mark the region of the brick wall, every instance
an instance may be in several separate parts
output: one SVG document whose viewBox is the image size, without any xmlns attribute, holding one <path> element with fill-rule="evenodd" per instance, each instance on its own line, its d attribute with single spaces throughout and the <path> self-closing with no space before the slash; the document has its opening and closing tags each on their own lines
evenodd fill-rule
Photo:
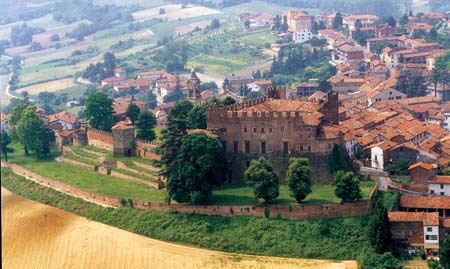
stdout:
<svg viewBox="0 0 450 269">
<path fill-rule="evenodd" d="M 134 200 L 133 203 L 134 207 L 146 210 L 165 211 L 175 211 L 179 213 L 209 215 L 223 216 L 227 217 L 238 216 L 244 216 L 265 217 L 268 211 L 270 218 L 275 218 L 279 217 L 287 219 L 312 219 L 329 218 L 352 217 L 365 216 L 369 214 L 372 207 L 374 197 L 377 190 L 375 186 L 368 200 L 358 202 L 348 203 L 317 204 L 303 205 L 294 204 L 292 205 L 270 205 L 266 207 L 261 205 L 237 205 L 233 206 L 213 205 L 207 205 L 203 206 L 193 205 L 175 204 L 153 203 Z M 105 205 L 116 207 L 121 207 L 120 198 L 102 195 L 90 192 L 71 185 L 50 179 L 37 174 L 17 165 L 4 162 L 1 162 L 2 166 L 11 168 L 16 173 L 31 179 L 39 183 L 87 200 Z"/>
<path fill-rule="evenodd" d="M 135 150 L 135 155 L 146 159 L 155 160 L 159 161 L 161 159 L 160 155 L 156 153 L 156 149 L 160 146 L 159 145 L 158 143 L 137 139 L 135 145 L 136 149 Z"/>
<path fill-rule="evenodd" d="M 89 128 L 87 132 L 88 144 L 99 148 L 111 151 L 113 150 L 113 139 L 112 134 L 104 131 L 98 130 L 93 128 Z"/>
</svg>

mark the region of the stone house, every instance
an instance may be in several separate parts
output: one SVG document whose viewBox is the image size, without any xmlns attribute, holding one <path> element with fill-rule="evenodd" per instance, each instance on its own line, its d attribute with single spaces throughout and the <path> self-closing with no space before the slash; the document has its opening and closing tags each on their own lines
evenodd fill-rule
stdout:
<svg viewBox="0 0 450 269">
<path fill-rule="evenodd" d="M 408 169 L 411 181 L 411 184 L 427 184 L 428 181 L 432 180 L 437 173 L 437 168 L 439 167 L 435 164 L 433 164 L 422 162 L 419 162 L 412 164 Z"/>
</svg>

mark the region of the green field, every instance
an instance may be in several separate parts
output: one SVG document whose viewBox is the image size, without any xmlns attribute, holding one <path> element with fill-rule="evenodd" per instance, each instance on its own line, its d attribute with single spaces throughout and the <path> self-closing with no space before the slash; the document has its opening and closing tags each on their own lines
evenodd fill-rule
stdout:
<svg viewBox="0 0 450 269">
<path fill-rule="evenodd" d="M 262 203 L 264 200 L 255 201 L 252 188 L 243 184 L 232 184 L 214 190 L 213 194 L 210 199 L 210 203 L 215 204 L 233 205 L 234 204 L 253 204 L 256 202 Z M 330 185 L 312 185 L 312 193 L 308 195 L 302 204 L 327 203 L 339 203 L 340 199 L 334 195 L 335 186 Z M 295 199 L 290 196 L 290 191 L 287 185 L 280 185 L 280 197 L 270 202 L 274 204 L 293 204 L 297 203 Z M 373 181 L 369 181 L 367 182 L 360 182 L 360 186 L 363 194 L 363 199 L 368 199 L 369 196 L 375 184 Z"/>
<path fill-rule="evenodd" d="M 368 217 L 315 220 L 289 220 L 248 217 L 224 217 L 178 214 L 167 212 L 147 211 L 126 207 L 118 209 L 105 208 L 64 194 L 29 181 L 12 173 L 7 169 L 2 169 L 2 186 L 17 194 L 94 220 L 139 234 L 161 240 L 190 245 L 203 248 L 243 254 L 253 254 L 289 257 L 344 260 L 355 259 L 362 253 L 366 252 L 369 247 L 367 236 Z"/>
<path fill-rule="evenodd" d="M 242 12 L 259 13 L 257 12 L 266 13 L 277 14 L 281 15 L 287 11 L 291 9 L 297 9 L 292 7 L 284 6 L 272 3 L 259 1 L 251 1 L 251 2 L 238 5 L 222 9 L 221 11 L 228 15 L 232 19 L 237 19 L 239 14 L 244 13 Z M 319 9 L 298 9 L 304 11 L 305 11 L 312 15 L 319 13 Z"/>
<path fill-rule="evenodd" d="M 218 74 L 227 75 L 235 71 L 251 65 L 252 63 L 239 58 L 228 57 L 224 57 L 213 55 L 200 55 L 193 58 L 187 62 L 187 67 L 190 68 L 194 67 L 203 69 L 205 72 Z"/>
</svg>

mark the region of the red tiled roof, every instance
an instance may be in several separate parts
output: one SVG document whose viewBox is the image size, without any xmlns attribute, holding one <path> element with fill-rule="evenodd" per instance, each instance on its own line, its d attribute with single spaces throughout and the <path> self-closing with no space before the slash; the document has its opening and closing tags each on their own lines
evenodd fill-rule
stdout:
<svg viewBox="0 0 450 269">
<path fill-rule="evenodd" d="M 75 124 L 77 120 L 77 116 L 74 114 L 67 111 L 63 111 L 58 113 L 50 115 L 49 116 L 49 122 L 51 123 L 59 120 L 67 122 L 73 124 Z"/>
<path fill-rule="evenodd" d="M 428 226 L 438 226 L 439 224 L 439 213 L 437 212 L 404 212 L 395 211 L 391 212 L 388 212 L 389 221 L 392 222 L 423 222 L 423 225 Z"/>
<path fill-rule="evenodd" d="M 119 122 L 115 124 L 112 128 L 112 130 L 123 129 L 129 129 L 134 128 L 132 124 L 128 121 L 119 121 Z"/>
<path fill-rule="evenodd" d="M 414 169 L 418 167 L 420 167 L 426 170 L 430 170 L 438 168 L 436 164 L 431 164 L 423 162 L 418 162 L 414 164 L 413 164 L 407 168 L 409 169 L 407 170 L 411 170 Z"/>
<path fill-rule="evenodd" d="M 430 181 L 430 183 L 445 184 L 450 184 L 450 176 L 435 176 L 433 181 Z"/>
<path fill-rule="evenodd" d="M 440 209 L 450 209 L 450 196 L 426 196 L 428 197 L 422 196 L 401 196 L 400 199 L 400 207 L 409 208 Z"/>
</svg>

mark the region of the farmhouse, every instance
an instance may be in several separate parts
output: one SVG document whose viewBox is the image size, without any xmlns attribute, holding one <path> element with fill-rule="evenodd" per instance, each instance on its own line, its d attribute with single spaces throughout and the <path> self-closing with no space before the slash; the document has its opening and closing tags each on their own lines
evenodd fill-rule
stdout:
<svg viewBox="0 0 450 269">
<path fill-rule="evenodd" d="M 54 114 L 48 116 L 48 123 L 52 129 L 63 130 L 68 130 L 73 129 L 77 127 L 77 116 L 74 114 L 67 111 L 64 111 Z"/>
</svg>

